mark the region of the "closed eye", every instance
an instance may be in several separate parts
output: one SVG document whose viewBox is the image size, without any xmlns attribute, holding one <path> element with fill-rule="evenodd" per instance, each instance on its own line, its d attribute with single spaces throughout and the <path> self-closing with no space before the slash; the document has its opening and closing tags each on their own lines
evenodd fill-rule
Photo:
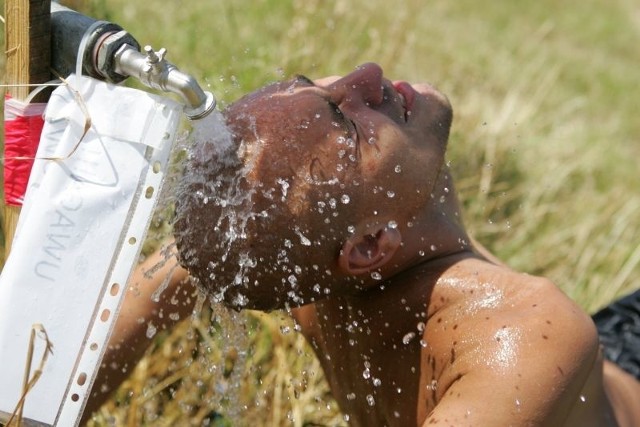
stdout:
<svg viewBox="0 0 640 427">
<path fill-rule="evenodd" d="M 352 120 L 346 117 L 342 111 L 336 103 L 329 99 L 327 99 L 327 102 L 330 107 L 334 120 L 344 126 L 348 134 L 347 137 L 352 142 L 348 142 L 349 146 L 355 149 L 355 159 L 360 159 L 361 155 L 361 148 L 359 143 L 360 141 L 357 124 Z"/>
<path fill-rule="evenodd" d="M 296 75 L 294 79 L 295 83 L 301 83 L 305 86 L 316 86 L 314 82 L 309 78 L 303 75 L 299 74 L 300 75 Z"/>
<path fill-rule="evenodd" d="M 333 117 L 336 121 L 341 123 L 346 121 L 346 119 L 343 113 L 340 109 L 338 105 L 336 103 L 329 99 L 327 102 L 331 110 Z"/>
<path fill-rule="evenodd" d="M 336 103 L 329 99 L 327 102 L 329 105 L 335 121 L 341 124 L 345 125 L 348 132 L 350 132 L 352 138 L 357 142 L 358 138 L 357 125 L 351 120 L 346 118 L 346 117 L 342 111 Z"/>
</svg>

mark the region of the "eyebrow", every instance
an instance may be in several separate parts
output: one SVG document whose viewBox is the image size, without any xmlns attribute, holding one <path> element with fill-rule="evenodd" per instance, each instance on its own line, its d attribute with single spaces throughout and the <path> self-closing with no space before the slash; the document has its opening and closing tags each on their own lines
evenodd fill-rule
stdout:
<svg viewBox="0 0 640 427">
<path fill-rule="evenodd" d="M 313 80 L 312 80 L 306 76 L 299 74 L 295 76 L 294 81 L 294 82 L 299 83 L 304 83 L 305 85 L 312 86 L 316 86 L 316 85 Z"/>
</svg>

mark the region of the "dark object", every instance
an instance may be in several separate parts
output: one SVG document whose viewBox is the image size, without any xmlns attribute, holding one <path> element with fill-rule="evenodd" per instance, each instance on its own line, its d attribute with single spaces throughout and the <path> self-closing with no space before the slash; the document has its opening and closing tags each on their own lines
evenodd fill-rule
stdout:
<svg viewBox="0 0 640 427">
<path fill-rule="evenodd" d="M 605 358 L 613 362 L 640 381 L 640 289 L 631 294 L 618 300 L 597 312 L 592 317 L 596 325 Z"/>
</svg>

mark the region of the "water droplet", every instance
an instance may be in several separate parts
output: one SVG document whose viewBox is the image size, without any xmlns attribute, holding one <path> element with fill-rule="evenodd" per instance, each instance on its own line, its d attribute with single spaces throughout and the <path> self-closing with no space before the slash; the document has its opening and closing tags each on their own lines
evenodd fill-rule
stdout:
<svg viewBox="0 0 640 427">
<path fill-rule="evenodd" d="M 375 143 L 377 142 L 376 138 L 372 137 L 370 137 L 367 142 L 371 145 L 377 144 Z"/>
<path fill-rule="evenodd" d="M 371 375 L 370 372 L 369 368 L 367 368 L 363 371 L 362 375 L 364 379 L 369 379 Z"/>
<path fill-rule="evenodd" d="M 280 326 L 280 329 L 281 333 L 286 335 L 287 334 L 291 331 L 291 328 L 288 326 Z"/>
<path fill-rule="evenodd" d="M 348 204 L 350 201 L 350 197 L 347 195 L 345 194 L 341 196 L 341 202 L 344 204 Z"/>
<path fill-rule="evenodd" d="M 295 275 L 290 275 L 287 279 L 290 284 L 292 288 L 296 288 L 298 283 L 297 284 L 297 279 Z"/>
<path fill-rule="evenodd" d="M 300 243 L 305 246 L 311 246 L 311 242 L 307 237 L 303 235 L 301 231 L 296 227 L 295 231 L 298 235 L 300 239 Z"/>
<path fill-rule="evenodd" d="M 354 393 L 348 393 L 350 394 L 346 394 L 348 395 L 346 396 L 348 400 L 353 401 L 351 400 L 355 400 L 356 396 L 356 394 Z"/>
<path fill-rule="evenodd" d="M 580 401 L 584 403 L 585 403 L 587 399 L 586 400 L 586 396 L 582 395 L 580 395 Z"/>
<path fill-rule="evenodd" d="M 374 378 L 373 381 L 373 385 L 377 387 L 379 387 L 382 383 L 380 379 L 378 378 Z"/>
<path fill-rule="evenodd" d="M 284 202 L 286 199 L 289 187 L 290 184 L 285 180 L 281 178 L 279 178 L 275 181 L 281 186 L 281 190 L 282 196 L 280 200 Z"/>
<path fill-rule="evenodd" d="M 372 271 L 371 276 L 374 280 L 380 280 L 382 279 L 382 275 L 378 272 L 373 272 Z"/>
<path fill-rule="evenodd" d="M 388 222 L 387 226 L 391 229 L 396 229 L 398 226 L 397 222 L 393 220 L 392 220 Z"/>
<path fill-rule="evenodd" d="M 235 297 L 231 303 L 235 306 L 238 307 L 242 307 L 246 306 L 248 302 L 248 298 L 242 294 L 238 293 Z"/>
<path fill-rule="evenodd" d="M 355 233 L 355 226 L 351 225 L 350 224 L 347 228 L 347 231 L 351 234 Z"/>
<path fill-rule="evenodd" d="M 436 245 L 431 245 L 430 248 L 431 251 L 436 251 L 437 249 Z"/>
<path fill-rule="evenodd" d="M 402 172 L 402 168 L 401 165 L 396 165 L 394 169 L 394 170 L 396 173 L 400 173 Z"/>
<path fill-rule="evenodd" d="M 395 196 L 395 192 L 391 191 L 387 191 L 387 193 L 386 193 L 388 198 L 394 198 Z"/>
<path fill-rule="evenodd" d="M 369 395 L 366 396 L 366 399 L 369 406 L 374 406 L 375 404 L 375 400 L 373 396 L 369 394 Z"/>
<path fill-rule="evenodd" d="M 408 344 L 414 339 L 416 335 L 415 332 L 410 332 L 406 334 L 405 334 L 403 338 L 402 339 L 403 344 L 407 345 Z"/>
<path fill-rule="evenodd" d="M 157 328 L 151 323 L 149 323 L 146 332 L 146 337 L 150 339 L 154 337 L 157 331 Z"/>
</svg>

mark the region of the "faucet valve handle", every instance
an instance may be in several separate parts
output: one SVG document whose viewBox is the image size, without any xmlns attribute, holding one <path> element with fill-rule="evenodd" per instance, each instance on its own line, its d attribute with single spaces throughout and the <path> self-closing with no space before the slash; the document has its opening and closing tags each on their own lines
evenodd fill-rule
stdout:
<svg viewBox="0 0 640 427">
<path fill-rule="evenodd" d="M 215 109 L 216 101 L 211 93 L 203 91 L 194 78 L 187 74 L 180 72 L 175 65 L 165 60 L 167 50 L 163 48 L 156 52 L 150 45 L 143 47 L 143 53 L 130 47 L 119 50 L 116 54 L 116 71 L 123 75 L 135 76 L 144 84 L 150 88 L 173 92 L 179 94 L 185 102 L 185 114 L 192 120 L 197 120 L 207 115 Z"/>
<path fill-rule="evenodd" d="M 165 48 L 161 48 L 158 52 L 155 52 L 151 46 L 147 45 L 144 48 L 147 59 L 147 63 L 155 65 L 164 62 L 167 51 Z"/>
</svg>

